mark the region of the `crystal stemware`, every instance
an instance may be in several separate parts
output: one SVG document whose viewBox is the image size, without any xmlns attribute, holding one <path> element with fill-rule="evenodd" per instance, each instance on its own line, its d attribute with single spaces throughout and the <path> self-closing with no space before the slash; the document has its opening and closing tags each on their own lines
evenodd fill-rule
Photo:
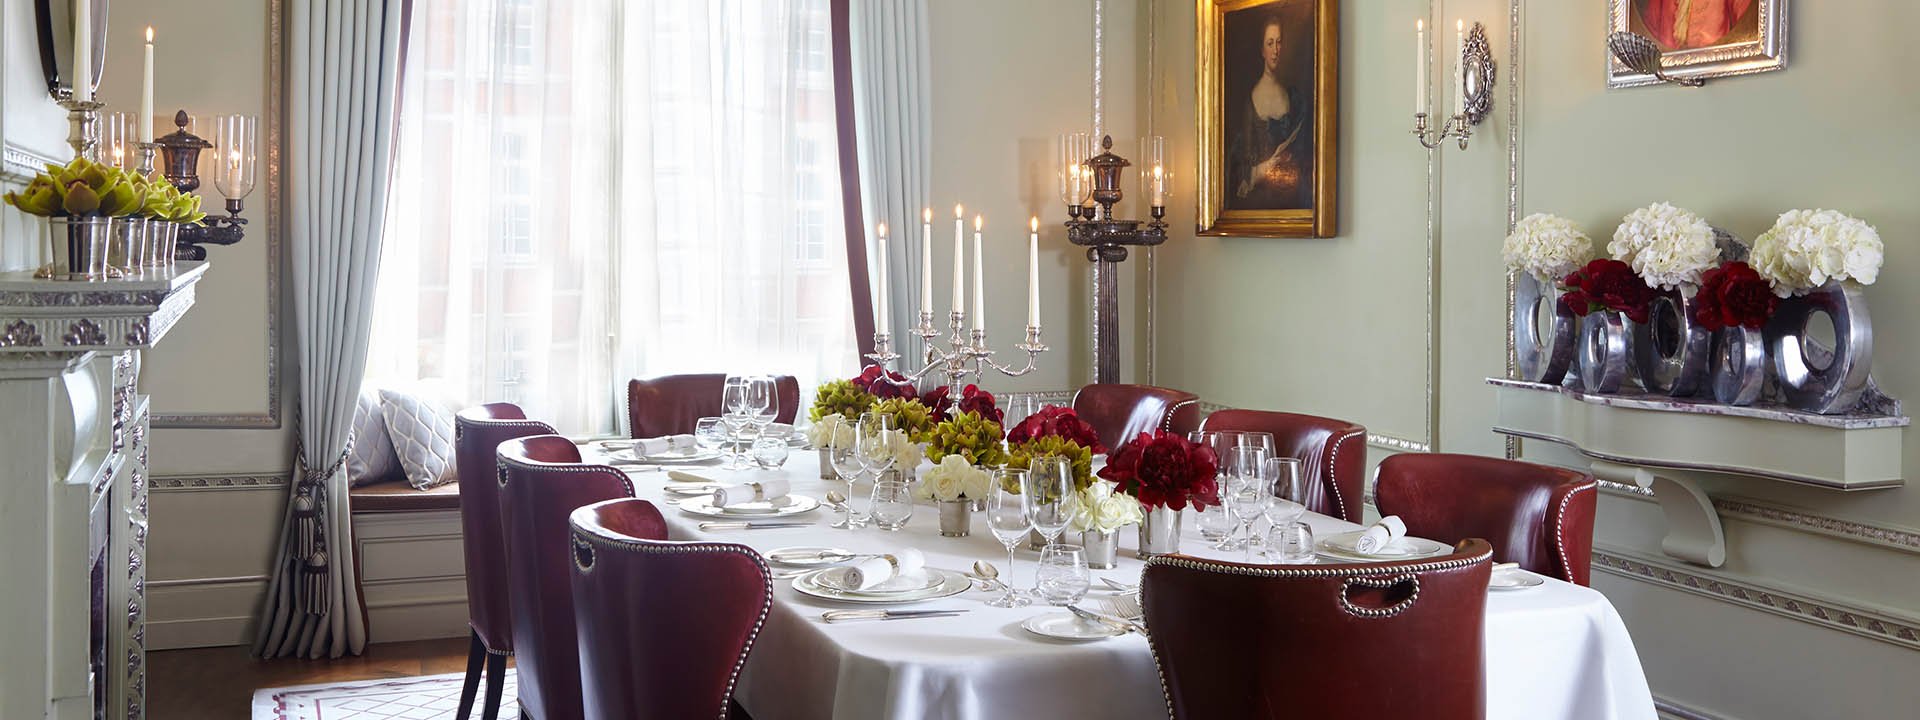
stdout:
<svg viewBox="0 0 1920 720">
<path fill-rule="evenodd" d="M 1023 491 L 1028 497 L 1027 513 L 1034 529 L 1045 539 L 1048 545 L 1054 544 L 1072 521 L 1076 506 L 1065 502 L 1067 495 L 1075 490 L 1071 462 L 1063 457 L 1044 456 L 1031 459 Z"/>
<path fill-rule="evenodd" d="M 1023 592 L 1015 588 L 1011 581 L 1014 574 L 1015 550 L 1033 528 L 1026 511 L 1027 499 L 1024 490 L 1028 471 L 1023 469 L 1003 468 L 995 471 L 994 484 L 986 499 L 987 524 L 996 539 L 1006 548 L 1008 555 L 1008 570 L 1005 594 L 986 604 L 991 606 L 1007 608 L 1027 606 L 1031 601 Z"/>
<path fill-rule="evenodd" d="M 761 432 L 776 419 L 781 409 L 776 385 L 772 377 L 762 375 L 747 377 L 747 389 L 745 399 L 745 410 L 753 425 Z"/>
<path fill-rule="evenodd" d="M 1232 516 L 1224 504 L 1214 504 L 1198 510 L 1198 524 L 1202 537 L 1210 542 L 1213 549 L 1220 550 L 1236 549 L 1233 538 L 1233 532 L 1237 527 Z M 1188 432 L 1188 441 L 1213 449 L 1218 463 L 1225 463 L 1228 449 L 1237 445 L 1239 433 L 1234 431 L 1220 431 L 1199 430 Z M 1224 477 L 1224 467 L 1220 476 Z"/>
<path fill-rule="evenodd" d="M 1247 538 L 1245 544 L 1246 560 L 1251 561 L 1255 543 L 1252 536 L 1254 524 L 1273 499 L 1273 477 L 1267 473 L 1271 470 L 1267 450 L 1257 446 L 1245 445 L 1230 448 L 1225 463 L 1225 504 L 1244 529 Z"/>
<path fill-rule="evenodd" d="M 829 462 L 836 475 L 847 484 L 847 501 L 843 517 L 830 527 L 848 529 L 864 526 L 867 521 L 866 515 L 854 511 L 851 500 L 855 495 L 853 486 L 865 469 L 858 450 L 858 433 L 845 426 L 836 426 L 827 431 Z M 835 423 L 847 423 L 847 420 L 836 420 Z"/>
<path fill-rule="evenodd" d="M 877 479 L 894 466 L 898 443 L 903 439 L 896 431 L 895 420 L 890 413 L 868 412 L 862 414 L 856 423 L 856 448 L 864 471 Z"/>
</svg>

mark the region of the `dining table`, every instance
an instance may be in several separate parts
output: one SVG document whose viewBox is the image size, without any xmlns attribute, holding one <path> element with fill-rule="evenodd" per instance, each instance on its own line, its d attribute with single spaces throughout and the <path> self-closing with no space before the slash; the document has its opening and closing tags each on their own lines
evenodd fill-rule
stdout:
<svg viewBox="0 0 1920 720">
<path fill-rule="evenodd" d="M 1001 591 L 981 585 L 961 594 L 904 606 L 913 609 L 964 609 L 955 616 L 828 623 L 823 613 L 863 606 L 801 594 L 781 565 L 775 564 L 772 606 L 735 687 L 735 698 L 752 716 L 761 720 L 1001 720 L 1013 718 L 1165 719 L 1167 707 L 1148 640 L 1137 632 L 1091 641 L 1065 641 L 1034 635 L 1021 627 L 1032 616 L 1063 611 L 1041 602 L 1013 609 L 988 606 Z M 1489 591 L 1485 612 L 1484 676 L 1487 719 L 1642 720 L 1656 717 L 1648 684 L 1625 625 L 1605 596 L 1590 588 L 1546 577 L 1544 584 L 1521 590 Z M 725 469 L 719 466 L 624 466 L 637 497 L 659 503 L 673 540 L 736 542 L 764 553 L 783 547 L 827 546 L 859 553 L 890 553 L 916 547 L 930 567 L 966 572 L 979 560 L 996 565 L 1001 579 L 1032 588 L 1039 554 L 1021 542 L 1012 568 L 1005 549 L 987 528 L 984 513 L 973 513 L 968 537 L 940 535 L 937 506 L 917 503 L 907 524 L 899 530 L 830 528 L 838 513 L 826 507 L 790 518 L 749 517 L 753 521 L 811 521 L 802 526 L 772 529 L 701 529 L 713 519 L 677 507 L 686 497 L 668 492 L 670 469 L 722 484 L 786 479 L 791 493 L 821 500 L 830 489 L 848 493 L 847 482 L 822 479 L 817 452 L 798 448 L 778 469 Z M 1136 585 L 1146 562 L 1136 557 L 1133 528 L 1123 528 L 1116 567 L 1094 571 L 1088 603 L 1110 592 L 1102 579 Z M 1215 550 L 1200 534 L 1189 510 L 1179 551 L 1198 557 L 1242 561 L 1244 552 Z M 1319 538 L 1360 528 L 1349 521 L 1309 512 L 1303 519 Z M 1373 675 L 1383 685 L 1421 681 L 1397 674 L 1391 664 L 1350 670 Z M 854 485 L 854 507 L 864 509 L 868 482 Z M 1262 646 L 1246 652 L 1288 653 L 1287 647 Z M 1219 633 L 1233 633 L 1231 618 L 1219 618 Z"/>
</svg>

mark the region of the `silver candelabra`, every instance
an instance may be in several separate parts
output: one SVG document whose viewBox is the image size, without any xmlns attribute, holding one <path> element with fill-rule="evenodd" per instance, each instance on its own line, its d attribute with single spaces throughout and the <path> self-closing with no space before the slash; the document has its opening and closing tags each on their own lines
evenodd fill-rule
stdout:
<svg viewBox="0 0 1920 720">
<path fill-rule="evenodd" d="M 958 401 L 965 379 L 972 376 L 977 384 L 984 380 L 988 369 L 1009 377 L 1020 377 L 1037 369 L 1037 357 L 1049 348 L 1040 342 L 1041 329 L 1040 325 L 1028 325 L 1024 342 L 1014 346 L 1028 354 L 1025 366 L 1017 368 L 992 361 L 993 350 L 988 347 L 985 329 L 977 327 L 970 330 L 965 329 L 965 313 L 958 311 L 949 312 L 949 332 L 946 349 L 939 347 L 936 341 L 940 334 L 933 324 L 933 311 L 919 311 L 919 323 L 909 331 L 922 339 L 924 347 L 924 365 L 916 371 L 897 370 L 893 367 L 901 356 L 892 351 L 890 333 L 883 329 L 874 333 L 874 351 L 865 356 L 883 371 L 882 378 L 898 386 L 917 385 L 924 377 L 937 370 L 945 374 L 950 397 Z M 899 373 L 905 380 L 894 380 L 891 373 Z"/>
</svg>

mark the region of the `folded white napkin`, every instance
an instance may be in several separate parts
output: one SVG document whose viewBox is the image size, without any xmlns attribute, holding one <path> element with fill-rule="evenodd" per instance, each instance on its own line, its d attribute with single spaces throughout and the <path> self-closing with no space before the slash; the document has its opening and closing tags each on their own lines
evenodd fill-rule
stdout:
<svg viewBox="0 0 1920 720">
<path fill-rule="evenodd" d="M 1405 536 L 1407 531 L 1403 521 L 1396 515 L 1389 515 L 1367 528 L 1355 542 L 1355 549 L 1362 553 L 1370 554 L 1382 552 L 1388 548 L 1396 541 Z"/>
<path fill-rule="evenodd" d="M 898 576 L 915 574 L 924 568 L 924 555 L 918 550 L 911 547 L 895 552 L 868 559 L 848 569 L 844 577 L 848 586 L 858 590 L 866 590 L 886 582 Z"/>
<path fill-rule="evenodd" d="M 633 447 L 635 454 L 643 458 L 652 455 L 690 451 L 697 446 L 692 435 L 682 434 L 634 440 Z"/>
<path fill-rule="evenodd" d="M 789 492 L 790 486 L 789 480 L 782 478 L 722 486 L 715 491 L 713 504 L 718 507 L 782 498 Z"/>
</svg>

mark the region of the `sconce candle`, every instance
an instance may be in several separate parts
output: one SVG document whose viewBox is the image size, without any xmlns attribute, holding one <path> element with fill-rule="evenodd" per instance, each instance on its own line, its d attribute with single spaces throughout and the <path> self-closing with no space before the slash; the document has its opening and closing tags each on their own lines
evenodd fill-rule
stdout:
<svg viewBox="0 0 1920 720">
<path fill-rule="evenodd" d="M 1465 113 L 1465 75 L 1466 69 L 1464 61 L 1466 44 L 1464 37 L 1464 20 L 1456 20 L 1455 70 L 1451 79 L 1453 87 L 1454 109 L 1454 114 L 1459 115 Z"/>
<path fill-rule="evenodd" d="M 1423 19 L 1418 19 L 1416 23 L 1416 73 L 1415 114 L 1428 113 L 1428 90 L 1429 86 L 1428 71 L 1428 43 Z"/>
</svg>

